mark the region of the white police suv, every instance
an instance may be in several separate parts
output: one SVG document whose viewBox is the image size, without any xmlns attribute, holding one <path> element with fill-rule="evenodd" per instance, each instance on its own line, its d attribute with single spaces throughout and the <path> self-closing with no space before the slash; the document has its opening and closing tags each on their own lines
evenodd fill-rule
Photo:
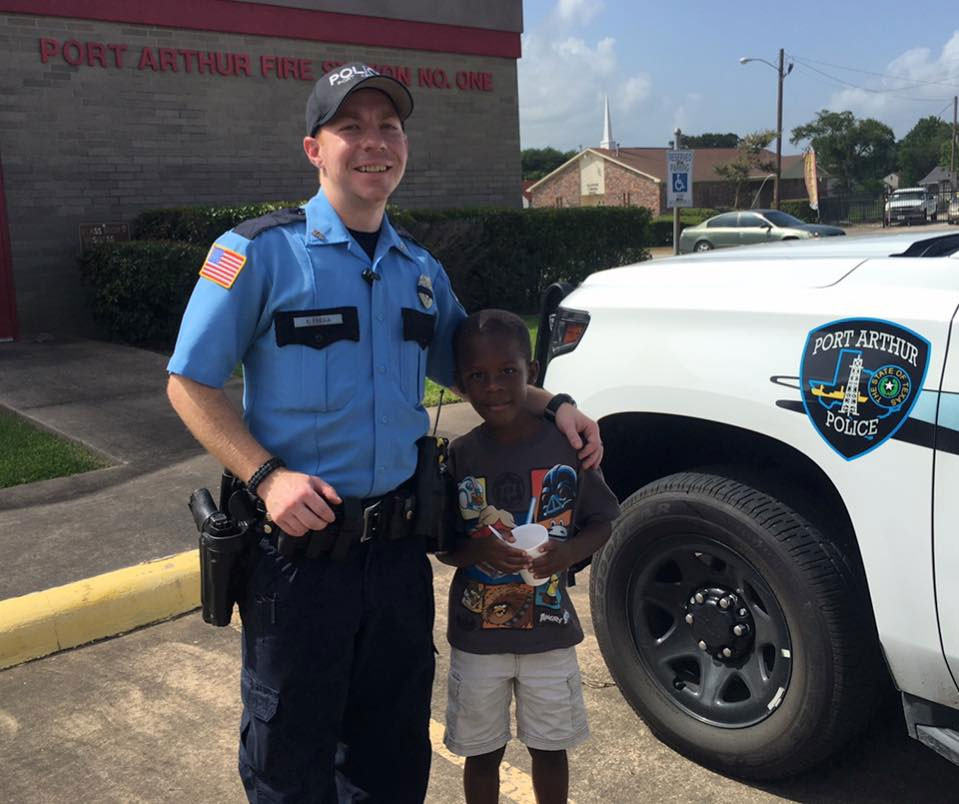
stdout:
<svg viewBox="0 0 959 804">
<path fill-rule="evenodd" d="M 749 779 L 774 779 L 800 772 L 828 756 L 864 727 L 890 674 L 901 694 L 908 732 L 953 761 L 959 760 L 959 611 L 952 595 L 959 581 L 959 302 L 959 235 L 913 233 L 756 246 L 640 263 L 593 274 L 568 295 L 555 285 L 548 292 L 538 356 L 548 362 L 545 384 L 568 391 L 602 426 L 606 480 L 625 502 L 608 545 L 593 559 L 589 589 L 595 630 L 605 659 L 623 694 L 660 740 L 703 764 Z"/>
</svg>

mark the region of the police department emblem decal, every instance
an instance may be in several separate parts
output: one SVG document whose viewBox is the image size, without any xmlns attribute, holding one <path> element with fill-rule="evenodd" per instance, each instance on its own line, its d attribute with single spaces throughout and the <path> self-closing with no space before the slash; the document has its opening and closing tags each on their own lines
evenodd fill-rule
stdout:
<svg viewBox="0 0 959 804">
<path fill-rule="evenodd" d="M 915 332 L 891 322 L 873 319 L 844 319 L 825 324 L 809 332 L 800 369 L 800 384 L 804 408 L 815 428 L 831 447 L 848 461 L 858 458 L 879 446 L 894 434 L 904 422 L 920 396 L 928 362 L 930 342 Z"/>
</svg>

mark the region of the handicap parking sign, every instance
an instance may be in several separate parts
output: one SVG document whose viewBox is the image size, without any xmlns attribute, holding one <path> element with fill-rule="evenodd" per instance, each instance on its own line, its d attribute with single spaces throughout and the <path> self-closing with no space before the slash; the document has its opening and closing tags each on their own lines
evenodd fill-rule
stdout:
<svg viewBox="0 0 959 804">
<path fill-rule="evenodd" d="M 667 172 L 668 182 L 666 187 L 667 193 L 667 208 L 686 207 L 692 206 L 692 190 L 693 150 L 667 150 Z"/>
</svg>

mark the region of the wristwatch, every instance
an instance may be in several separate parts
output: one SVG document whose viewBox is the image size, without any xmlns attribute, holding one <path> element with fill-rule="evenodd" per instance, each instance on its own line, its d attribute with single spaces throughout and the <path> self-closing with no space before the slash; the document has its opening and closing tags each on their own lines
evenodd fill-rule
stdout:
<svg viewBox="0 0 959 804">
<path fill-rule="evenodd" d="M 562 404 L 569 403 L 576 408 L 576 403 L 572 396 L 564 393 L 560 393 L 553 396 L 546 405 L 542 416 L 548 421 L 555 423 L 556 415 L 559 408 Z"/>
</svg>

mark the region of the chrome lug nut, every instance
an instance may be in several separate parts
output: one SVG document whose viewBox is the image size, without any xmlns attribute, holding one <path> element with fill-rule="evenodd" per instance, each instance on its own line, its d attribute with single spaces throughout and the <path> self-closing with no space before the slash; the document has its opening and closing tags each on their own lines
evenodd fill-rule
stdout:
<svg viewBox="0 0 959 804">
<path fill-rule="evenodd" d="M 728 609 L 730 606 L 730 601 L 728 597 L 724 597 L 719 600 L 719 604 L 722 609 Z"/>
<path fill-rule="evenodd" d="M 697 592 L 694 597 L 695 602 L 701 604 L 704 602 L 704 597 L 702 593 L 698 592 Z"/>
<path fill-rule="evenodd" d="M 723 657 L 728 658 L 732 656 L 732 652 L 730 648 L 726 647 L 724 648 L 723 648 L 721 654 L 722 652 Z"/>
<path fill-rule="evenodd" d="M 701 650 L 707 650 L 707 644 L 703 641 L 699 641 L 698 646 Z"/>
<path fill-rule="evenodd" d="M 685 620 L 687 624 L 693 624 L 694 619 L 692 614 L 688 614 L 685 616 Z"/>
<path fill-rule="evenodd" d="M 696 599 L 695 597 L 691 597 L 689 600 L 689 602 L 691 605 L 696 603 Z"/>
<path fill-rule="evenodd" d="M 737 636 L 741 636 L 746 633 L 747 629 L 744 625 L 737 624 L 733 628 L 733 633 Z"/>
<path fill-rule="evenodd" d="M 745 617 L 748 613 L 746 608 L 740 608 L 738 614 L 739 612 L 739 616 Z"/>
</svg>

